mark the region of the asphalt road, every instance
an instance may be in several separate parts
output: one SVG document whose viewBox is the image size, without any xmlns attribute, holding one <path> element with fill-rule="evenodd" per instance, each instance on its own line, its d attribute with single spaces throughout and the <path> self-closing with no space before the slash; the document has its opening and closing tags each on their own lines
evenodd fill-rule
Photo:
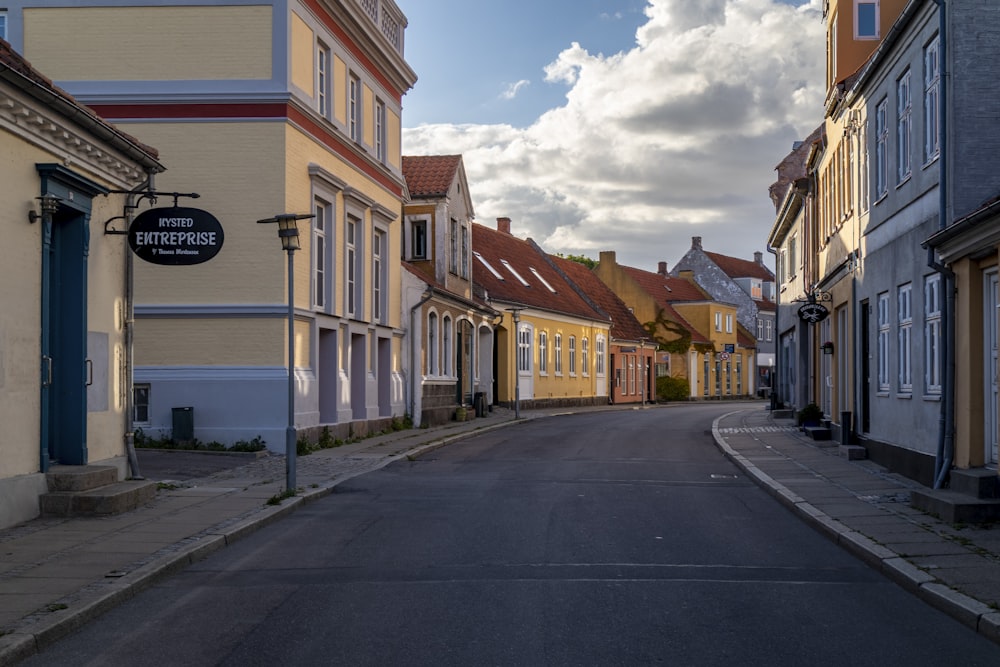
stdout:
<svg viewBox="0 0 1000 667">
<path fill-rule="evenodd" d="M 745 665 L 790 666 L 999 665 L 1000 649 L 896 586 L 800 522 L 723 458 L 707 433 L 713 417 L 729 409 L 722 404 L 556 417 L 497 430 L 351 480 L 331 495 L 168 579 L 30 660 L 31 665 Z"/>
</svg>

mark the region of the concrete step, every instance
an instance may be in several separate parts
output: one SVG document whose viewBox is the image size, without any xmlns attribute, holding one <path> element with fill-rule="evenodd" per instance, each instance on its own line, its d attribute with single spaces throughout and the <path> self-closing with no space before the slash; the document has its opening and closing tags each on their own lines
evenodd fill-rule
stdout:
<svg viewBox="0 0 1000 667">
<path fill-rule="evenodd" d="M 965 494 L 979 499 L 993 499 L 1000 498 L 1000 478 L 996 470 L 981 468 L 971 468 L 962 470 L 956 469 L 952 470 L 949 475 L 949 486 L 950 490 Z"/>
<path fill-rule="evenodd" d="M 66 517 L 77 516 L 93 516 L 118 514 L 130 511 L 150 501 L 156 496 L 157 482 L 146 480 L 132 480 L 121 482 L 117 482 L 97 488 L 80 491 L 55 491 L 40 496 L 41 515 Z"/>
<path fill-rule="evenodd" d="M 81 466 L 61 465 L 55 465 L 50 467 L 46 475 L 47 486 L 50 492 L 67 492 L 84 491 L 109 485 L 118 481 L 118 473 L 116 468 L 112 466 L 85 465 Z"/>
<path fill-rule="evenodd" d="M 831 429 L 823 426 L 806 426 L 802 428 L 806 435 L 817 441 L 827 441 L 831 440 Z"/>
<path fill-rule="evenodd" d="M 856 445 L 840 445 L 838 453 L 849 460 L 862 460 L 867 459 L 867 450 L 865 447 Z"/>
<path fill-rule="evenodd" d="M 984 523 L 1000 521 L 1000 499 L 983 499 L 975 498 L 967 494 L 951 490 L 920 489 L 911 492 L 911 506 L 916 509 L 930 513 L 949 523 Z"/>
</svg>

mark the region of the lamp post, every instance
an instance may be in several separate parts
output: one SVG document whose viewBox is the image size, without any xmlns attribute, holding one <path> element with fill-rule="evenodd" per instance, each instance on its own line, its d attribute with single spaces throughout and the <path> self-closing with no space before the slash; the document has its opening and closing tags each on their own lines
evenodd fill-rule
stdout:
<svg viewBox="0 0 1000 667">
<path fill-rule="evenodd" d="M 641 404 L 643 408 L 646 403 L 646 387 L 647 383 L 646 372 L 646 361 L 644 352 L 645 348 L 645 337 L 640 337 L 640 361 L 642 369 L 641 378 Z"/>
<path fill-rule="evenodd" d="M 519 385 L 520 363 L 520 349 L 518 325 L 520 320 L 520 313 L 524 308 L 511 308 L 506 311 L 512 313 L 512 317 L 514 325 L 515 343 L 515 418 L 519 420 Z"/>
<path fill-rule="evenodd" d="M 288 293 L 287 300 L 288 338 L 287 342 L 288 390 L 287 403 L 288 417 L 286 431 L 286 493 L 294 493 L 296 488 L 296 465 L 297 441 L 295 423 L 294 397 L 295 393 L 294 366 L 294 288 L 293 253 L 300 248 L 299 239 L 298 220 L 314 218 L 314 214 L 304 214 L 287 213 L 277 215 L 271 218 L 258 220 L 258 224 L 278 223 L 278 234 L 282 247 L 287 253 L 287 275 Z"/>
</svg>

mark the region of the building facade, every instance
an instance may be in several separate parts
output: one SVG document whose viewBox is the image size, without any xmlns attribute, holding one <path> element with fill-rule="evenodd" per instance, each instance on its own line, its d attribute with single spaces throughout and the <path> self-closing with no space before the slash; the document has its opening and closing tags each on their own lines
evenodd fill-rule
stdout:
<svg viewBox="0 0 1000 667">
<path fill-rule="evenodd" d="M 136 272 L 136 380 L 148 419 L 141 427 L 152 435 L 170 436 L 175 408 L 192 407 L 195 439 L 225 442 L 259 437 L 280 450 L 287 414 L 286 261 L 272 227 L 254 223 L 288 211 L 315 215 L 299 225 L 301 249 L 295 256 L 294 395 L 296 427 L 307 432 L 327 426 L 342 437 L 364 433 L 405 412 L 400 294 L 389 286 L 400 285 L 400 220 L 405 187 L 401 169 L 401 98 L 416 80 L 403 55 L 405 18 L 392 0 L 367 1 L 161 4 L 121 0 L 95 5 L 54 6 L 32 0 L 8 4 L 10 34 L 32 60 L 51 69 L 51 76 L 110 121 L 149 142 L 165 146 L 163 158 L 177 168 L 156 183 L 160 190 L 200 194 L 199 206 L 213 213 L 226 229 L 226 246 L 211 263 L 185 268 L 142 265 Z"/>
<path fill-rule="evenodd" d="M 7 204 L 0 216 L 7 237 L 0 248 L 0 269 L 7 287 L 0 298 L 4 315 L 0 322 L 0 461 L 0 528 L 35 518 L 39 513 L 39 496 L 47 492 L 45 473 L 57 465 L 103 464 L 117 468 L 120 480 L 129 475 L 126 453 L 131 388 L 128 309 L 130 305 L 127 270 L 131 253 L 121 231 L 127 196 L 122 191 L 141 189 L 152 174 L 164 171 L 155 150 L 112 127 L 28 64 L 6 41 L 0 40 L 0 151 L 5 157 L 0 199 Z"/>
</svg>

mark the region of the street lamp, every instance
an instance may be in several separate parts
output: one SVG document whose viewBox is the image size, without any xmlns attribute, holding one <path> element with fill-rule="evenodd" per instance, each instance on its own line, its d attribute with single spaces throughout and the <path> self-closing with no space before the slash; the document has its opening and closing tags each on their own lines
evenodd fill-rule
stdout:
<svg viewBox="0 0 1000 667">
<path fill-rule="evenodd" d="M 646 361 L 644 352 L 645 348 L 645 337 L 640 337 L 640 361 L 642 369 L 641 378 L 641 405 L 645 408 L 646 400 L 646 387 L 647 383 L 646 370 Z"/>
<path fill-rule="evenodd" d="M 506 311 L 512 313 L 513 323 L 514 323 L 515 345 L 515 418 L 519 420 L 519 385 L 520 363 L 520 348 L 518 326 L 520 319 L 520 312 L 525 308 L 511 308 Z"/>
<path fill-rule="evenodd" d="M 278 223 L 278 234 L 282 247 L 287 253 L 287 273 L 288 295 L 287 299 L 288 339 L 287 363 L 288 369 L 288 393 L 287 400 L 288 418 L 286 430 L 286 493 L 294 493 L 296 488 L 296 447 L 297 443 L 294 402 L 295 389 L 294 372 L 294 290 L 293 253 L 300 248 L 299 239 L 298 220 L 314 218 L 314 214 L 304 214 L 287 213 L 277 215 L 271 218 L 258 220 L 258 224 Z"/>
</svg>

